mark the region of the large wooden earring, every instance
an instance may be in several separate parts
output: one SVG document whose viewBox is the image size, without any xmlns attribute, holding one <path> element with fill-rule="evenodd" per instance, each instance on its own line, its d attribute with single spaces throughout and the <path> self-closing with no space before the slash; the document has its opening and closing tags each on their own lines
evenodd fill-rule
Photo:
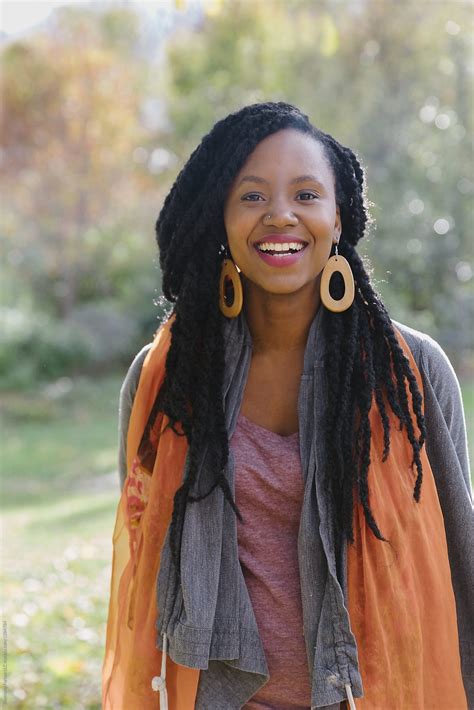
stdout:
<svg viewBox="0 0 474 710">
<path fill-rule="evenodd" d="M 228 318 L 235 318 L 240 314 L 243 303 L 243 291 L 240 276 L 234 263 L 231 259 L 224 259 L 221 271 L 219 289 L 219 307 L 224 316 Z"/>
<path fill-rule="evenodd" d="M 337 243 L 335 249 L 335 255 L 329 258 L 322 272 L 320 287 L 320 297 L 323 304 L 329 311 L 338 313 L 346 310 L 352 305 L 355 295 L 355 290 L 353 274 L 349 262 L 342 256 L 338 254 Z M 344 282 L 344 294 L 342 298 L 337 300 L 331 296 L 329 288 L 331 278 L 336 271 L 340 273 Z"/>
</svg>

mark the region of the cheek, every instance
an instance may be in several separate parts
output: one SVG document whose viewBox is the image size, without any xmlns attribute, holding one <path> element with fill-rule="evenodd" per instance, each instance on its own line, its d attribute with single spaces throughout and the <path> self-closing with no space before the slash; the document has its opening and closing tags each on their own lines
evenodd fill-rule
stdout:
<svg viewBox="0 0 474 710">
<path fill-rule="evenodd" d="M 229 245 L 232 251 L 232 248 L 239 250 L 247 245 L 248 238 L 251 233 L 255 223 L 255 219 L 249 214 L 239 214 L 230 209 L 224 213 L 224 223 Z"/>
<path fill-rule="evenodd" d="M 224 224 L 227 236 L 228 236 L 229 242 L 235 238 L 236 226 L 236 219 L 233 208 L 226 208 L 224 211 Z"/>
<path fill-rule="evenodd" d="M 333 242 L 333 235 L 332 230 L 326 229 L 320 231 L 316 236 L 311 258 L 311 260 L 307 263 L 313 277 L 319 276 L 327 262 L 330 256 Z"/>
</svg>

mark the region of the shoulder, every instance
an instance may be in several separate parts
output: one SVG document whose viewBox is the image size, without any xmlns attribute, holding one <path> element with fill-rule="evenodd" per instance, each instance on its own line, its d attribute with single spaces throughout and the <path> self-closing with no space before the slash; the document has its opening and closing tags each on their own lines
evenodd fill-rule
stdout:
<svg viewBox="0 0 474 710">
<path fill-rule="evenodd" d="M 120 393 L 120 400 L 122 405 L 127 404 L 131 405 L 135 396 L 145 360 L 150 351 L 153 349 L 152 358 L 154 367 L 157 363 L 164 363 L 171 340 L 170 331 L 174 319 L 172 315 L 160 325 L 155 334 L 153 341 L 145 345 L 135 356 L 128 370 L 122 385 Z"/>
<path fill-rule="evenodd" d="M 135 396 L 140 376 L 145 358 L 152 346 L 151 342 L 142 348 L 135 356 L 127 372 L 120 391 L 120 400 L 122 405 L 125 404 L 131 405 Z"/>
<path fill-rule="evenodd" d="M 465 421 L 460 384 L 452 364 L 447 355 L 437 341 L 428 335 L 393 320 L 393 323 L 405 339 L 412 352 L 421 374 L 424 388 L 425 404 L 428 408 L 424 415 L 434 417 L 435 413 L 430 402 L 434 403 L 441 413 L 453 436 L 457 430 L 465 429 Z"/>
<path fill-rule="evenodd" d="M 464 421 L 464 417 L 460 385 L 452 364 L 447 355 L 437 341 L 428 335 L 393 320 L 394 326 L 398 329 L 406 341 L 412 352 L 421 374 L 425 391 L 425 399 L 430 393 L 439 407 L 448 426 L 454 423 L 461 425 Z M 430 407 L 429 415 L 433 414 Z"/>
<path fill-rule="evenodd" d="M 405 339 L 410 349 L 424 379 L 428 380 L 433 388 L 438 391 L 441 389 L 458 393 L 459 389 L 459 383 L 453 367 L 446 353 L 437 341 L 427 334 L 412 328 L 396 321 L 392 321 L 393 324 Z"/>
<path fill-rule="evenodd" d="M 432 337 L 425 333 L 408 326 L 393 319 L 392 323 L 395 327 L 402 335 L 407 342 L 417 362 L 422 357 L 422 353 L 428 352 L 430 357 L 432 353 L 440 355 L 445 358 L 447 357 L 439 344 Z"/>
<path fill-rule="evenodd" d="M 120 390 L 119 401 L 119 417 L 118 421 L 119 439 L 119 448 L 118 465 L 120 484 L 122 489 L 127 473 L 126 449 L 127 435 L 132 407 L 136 393 L 140 376 L 145 358 L 153 343 L 150 343 L 143 347 L 134 358 L 127 372 Z"/>
<path fill-rule="evenodd" d="M 443 472 L 454 467 L 453 459 L 446 463 L 446 458 L 451 447 L 455 450 L 457 462 L 462 470 L 467 488 L 470 489 L 470 471 L 465 416 L 460 385 L 452 364 L 441 346 L 430 336 L 393 320 L 393 325 L 398 329 L 410 348 L 421 374 L 424 392 L 425 420 L 427 428 L 427 446 L 433 466 L 442 461 Z"/>
</svg>

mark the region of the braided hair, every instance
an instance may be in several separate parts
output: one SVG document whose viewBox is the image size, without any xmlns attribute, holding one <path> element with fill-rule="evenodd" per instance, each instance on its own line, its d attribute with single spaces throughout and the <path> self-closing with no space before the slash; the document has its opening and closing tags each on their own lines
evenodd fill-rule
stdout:
<svg viewBox="0 0 474 710">
<path fill-rule="evenodd" d="M 180 173 L 165 200 L 156 224 L 165 298 L 173 304 L 174 320 L 171 329 L 171 342 L 166 361 L 166 374 L 148 425 L 160 411 L 167 415 L 170 425 L 177 434 L 186 436 L 189 445 L 187 469 L 181 487 L 176 491 L 170 530 L 171 551 L 179 576 L 181 542 L 186 505 L 201 500 L 219 486 L 237 516 L 242 520 L 225 475 L 229 449 L 223 404 L 224 360 L 223 316 L 218 306 L 222 248 L 227 242 L 224 220 L 224 203 L 232 182 L 250 154 L 264 138 L 282 129 L 291 128 L 309 135 L 322 144 L 334 174 L 342 227 L 339 251 L 349 262 L 354 275 L 356 293 L 352 307 L 341 313 L 323 312 L 323 324 L 326 342 L 327 402 L 324 432 L 327 455 L 325 484 L 334 502 L 334 528 L 339 543 L 344 538 L 353 543 L 353 498 L 354 486 L 362 505 L 367 524 L 377 538 L 386 542 L 370 509 L 368 482 L 371 436 L 369 413 L 374 400 L 382 421 L 384 442 L 383 461 L 390 453 L 390 426 L 387 408 L 391 409 L 410 442 L 417 474 L 413 497 L 419 502 L 422 477 L 421 450 L 425 436 L 421 395 L 414 375 L 399 343 L 387 311 L 371 285 L 368 274 L 355 247 L 364 234 L 368 219 L 363 169 L 354 153 L 311 124 L 307 116 L 295 107 L 283 102 L 269 102 L 247 106 L 217 122 L 194 151 Z M 200 458 L 207 447 L 212 485 L 202 496 L 192 496 L 190 491 L 197 478 Z M 411 394 L 414 422 L 408 400 L 406 383 Z M 338 298 L 337 278 L 331 287 Z"/>
</svg>

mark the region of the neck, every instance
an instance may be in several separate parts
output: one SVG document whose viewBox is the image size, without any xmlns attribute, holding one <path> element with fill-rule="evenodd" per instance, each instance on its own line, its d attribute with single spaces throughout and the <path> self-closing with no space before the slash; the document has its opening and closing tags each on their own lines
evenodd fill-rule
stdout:
<svg viewBox="0 0 474 710">
<path fill-rule="evenodd" d="M 292 294 L 272 294 L 265 291 L 250 282 L 246 282 L 244 299 L 247 322 L 252 338 L 254 351 L 259 353 L 272 352 L 287 352 L 297 350 L 304 350 L 311 324 L 320 306 L 319 287 L 319 277 L 315 282 Z"/>
</svg>

